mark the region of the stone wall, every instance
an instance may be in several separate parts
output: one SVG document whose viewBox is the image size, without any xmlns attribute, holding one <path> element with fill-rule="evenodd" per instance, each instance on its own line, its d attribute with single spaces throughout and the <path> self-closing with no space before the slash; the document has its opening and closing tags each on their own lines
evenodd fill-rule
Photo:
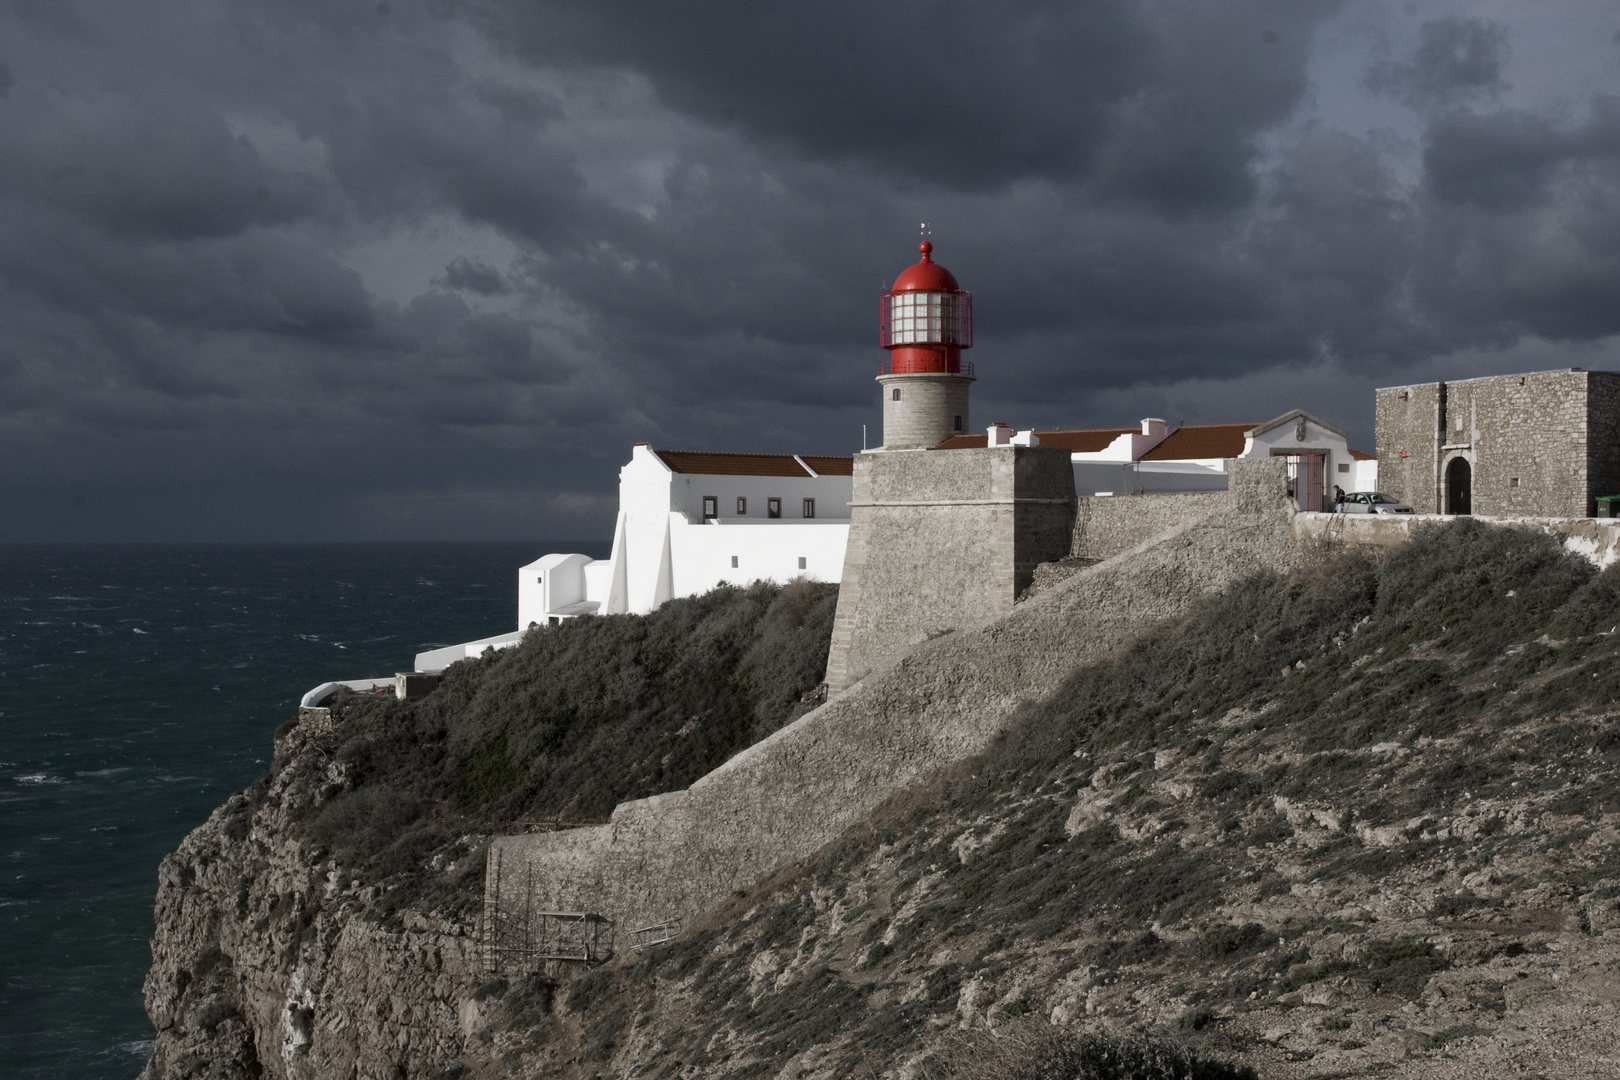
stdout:
<svg viewBox="0 0 1620 1080">
<path fill-rule="evenodd" d="M 1587 466 L 1589 495 L 1593 498 L 1606 495 L 1620 495 L 1620 372 L 1588 372 L 1587 377 L 1588 412 L 1587 421 Z M 1595 506 L 1587 511 L 1595 512 Z"/>
<path fill-rule="evenodd" d="M 1295 564 L 1296 547 L 1281 460 L 1236 461 L 1229 504 L 1202 520 L 1178 525 L 1152 541 L 1076 574 L 987 625 L 963 629 L 920 645 L 899 660 L 705 776 L 689 789 L 619 806 L 608 825 L 496 840 L 486 881 L 486 916 L 495 905 L 598 912 L 615 920 L 621 932 L 672 917 L 690 918 L 815 850 L 866 818 L 884 800 L 987 748 L 1020 704 L 1049 695 L 1081 665 L 1103 659 L 1147 628 L 1184 611 L 1198 597 L 1264 568 L 1285 571 Z"/>
<path fill-rule="evenodd" d="M 1067 450 L 1008 446 L 965 450 L 868 453 L 856 457 L 850 531 L 826 678 L 830 692 L 838 692 L 887 665 L 917 643 L 1000 617 L 1011 610 L 1017 597 L 1032 582 L 1036 565 L 1065 556 L 1070 548 L 1074 494 Z"/>
<path fill-rule="evenodd" d="M 1172 527 L 1200 519 L 1228 507 L 1233 499 L 1230 491 L 1142 494 L 1080 497 L 1077 502 L 1070 556 L 1082 559 L 1106 559 L 1129 550 Z"/>
<path fill-rule="evenodd" d="M 883 408 L 883 446 L 887 449 L 930 449 L 954 435 L 970 431 L 969 390 L 974 378 L 968 375 L 937 373 L 904 373 L 880 376 Z M 961 428 L 956 427 L 953 419 L 961 416 Z M 898 402 L 893 396 L 898 389 L 901 396 Z"/>
<path fill-rule="evenodd" d="M 1444 435 L 1438 473 L 1444 501 L 1448 464 L 1457 457 L 1471 462 L 1473 514 L 1514 516 L 1585 516 L 1591 512 L 1587 504 L 1586 417 L 1586 372 L 1556 371 L 1465 380 L 1446 383 Z"/>
<path fill-rule="evenodd" d="M 1294 534 L 1306 550 L 1321 544 L 1393 547 L 1406 542 L 1414 530 L 1453 520 L 1453 517 L 1302 513 L 1294 518 Z M 1558 537 L 1566 549 L 1589 560 L 1601 570 L 1620 560 L 1620 519 L 1476 516 L 1475 520 L 1494 525 L 1542 532 Z"/>
<path fill-rule="evenodd" d="M 1436 383 L 1379 389 L 1375 394 L 1375 452 L 1377 459 L 1378 489 L 1410 505 L 1419 513 L 1439 513 L 1438 467 L 1442 385 Z"/>
<path fill-rule="evenodd" d="M 1471 469 L 1472 513 L 1495 516 L 1582 517 L 1594 513 L 1593 496 L 1620 492 L 1620 374 L 1564 370 L 1382 389 L 1376 393 L 1379 488 L 1407 502 L 1420 513 L 1444 513 L 1448 508 L 1447 470 L 1454 459 L 1467 460 Z"/>
</svg>

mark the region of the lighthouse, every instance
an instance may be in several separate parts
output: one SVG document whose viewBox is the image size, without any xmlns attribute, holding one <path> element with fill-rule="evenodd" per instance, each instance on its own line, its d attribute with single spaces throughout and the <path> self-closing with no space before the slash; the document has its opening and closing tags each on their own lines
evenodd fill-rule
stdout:
<svg viewBox="0 0 1620 1080">
<path fill-rule="evenodd" d="M 883 450 L 932 448 L 949 437 L 969 430 L 969 388 L 974 379 L 972 364 L 962 362 L 961 351 L 972 346 L 971 294 L 960 288 L 951 272 L 931 260 L 932 243 L 925 241 L 919 245 L 920 260 L 903 271 L 880 300 L 880 344 L 889 354 L 878 374 L 883 403 Z"/>
</svg>

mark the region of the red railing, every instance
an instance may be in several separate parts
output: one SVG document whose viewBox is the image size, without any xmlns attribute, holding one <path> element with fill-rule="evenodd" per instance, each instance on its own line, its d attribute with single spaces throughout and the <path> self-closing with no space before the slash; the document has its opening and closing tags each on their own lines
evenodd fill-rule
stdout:
<svg viewBox="0 0 1620 1080">
<path fill-rule="evenodd" d="M 976 377 L 974 363 L 969 361 L 959 361 L 954 370 L 949 370 L 942 372 L 912 372 L 916 373 L 944 373 L 965 375 L 971 377 Z M 878 372 L 880 376 L 894 374 L 892 358 L 886 357 L 878 363 Z"/>
</svg>

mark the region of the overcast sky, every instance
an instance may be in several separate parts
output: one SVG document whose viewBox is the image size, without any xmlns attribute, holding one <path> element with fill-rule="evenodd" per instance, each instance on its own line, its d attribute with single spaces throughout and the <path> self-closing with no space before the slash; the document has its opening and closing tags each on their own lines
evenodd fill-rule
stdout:
<svg viewBox="0 0 1620 1080">
<path fill-rule="evenodd" d="M 919 222 L 930 222 L 937 256 L 976 297 L 974 425 L 1117 426 L 1151 415 L 1184 422 L 1259 421 L 1298 406 L 1345 426 L 1370 451 L 1374 386 L 1554 367 L 1620 368 L 1620 9 L 1610 0 L 1331 3 L 1306 0 L 987 0 L 631 3 L 624 0 L 0 0 L 0 540 L 606 539 L 621 465 L 638 439 L 669 449 L 847 453 L 878 439 L 876 296 L 915 256 Z"/>
</svg>

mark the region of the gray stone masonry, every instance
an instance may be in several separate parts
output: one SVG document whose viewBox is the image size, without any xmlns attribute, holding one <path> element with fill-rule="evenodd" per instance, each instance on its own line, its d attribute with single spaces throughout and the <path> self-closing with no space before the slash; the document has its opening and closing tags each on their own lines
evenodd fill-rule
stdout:
<svg viewBox="0 0 1620 1080">
<path fill-rule="evenodd" d="M 527 881 L 534 884 L 528 900 L 540 909 L 596 912 L 617 921 L 621 944 L 627 931 L 673 917 L 691 919 L 822 846 L 865 819 L 887 798 L 927 782 L 942 770 L 987 749 L 1019 705 L 1048 696 L 1081 666 L 1104 658 L 1161 620 L 1183 613 L 1196 598 L 1264 568 L 1284 572 L 1296 563 L 1296 550 L 1282 458 L 1236 462 L 1230 501 L 1202 520 L 1184 522 L 1142 545 L 1076 574 L 990 623 L 925 642 L 887 669 L 863 681 L 681 791 L 620 805 L 608 825 L 496 839 L 486 875 L 486 919 L 496 903 L 509 911 L 522 906 Z"/>
<path fill-rule="evenodd" d="M 1067 450 L 1010 446 L 978 449 L 865 453 L 855 458 L 850 530 L 826 679 L 833 694 L 889 664 L 920 642 L 1004 616 L 1032 581 L 1036 565 L 1065 556 L 1070 550 L 1074 499 L 1073 477 Z"/>
<path fill-rule="evenodd" d="M 1453 460 L 1467 461 L 1471 475 L 1471 510 L 1475 515 L 1577 517 L 1593 515 L 1597 495 L 1620 494 L 1620 373 L 1563 370 L 1380 389 L 1376 394 L 1379 488 L 1409 503 L 1419 513 L 1444 513 L 1450 509 L 1448 478 Z"/>
<path fill-rule="evenodd" d="M 1229 506 L 1232 500 L 1231 491 L 1141 494 L 1080 497 L 1077 501 L 1071 557 L 1087 559 L 1108 559 L 1178 524 L 1203 518 Z"/>
<path fill-rule="evenodd" d="M 1306 548 L 1315 547 L 1322 549 L 1340 545 L 1392 547 L 1405 543 L 1415 530 L 1452 521 L 1456 518 L 1431 516 L 1300 513 L 1294 519 L 1295 538 Z M 1620 519 L 1529 517 L 1476 517 L 1474 519 L 1490 525 L 1544 533 L 1556 537 L 1568 551 L 1587 559 L 1601 570 L 1620 561 Z"/>
<path fill-rule="evenodd" d="M 951 436 L 972 430 L 969 412 L 969 388 L 974 379 L 971 375 L 939 373 L 903 373 L 879 376 L 878 380 L 882 389 L 884 449 L 921 449 L 932 448 Z M 954 421 L 956 416 L 961 416 L 961 427 L 957 428 Z"/>
</svg>

